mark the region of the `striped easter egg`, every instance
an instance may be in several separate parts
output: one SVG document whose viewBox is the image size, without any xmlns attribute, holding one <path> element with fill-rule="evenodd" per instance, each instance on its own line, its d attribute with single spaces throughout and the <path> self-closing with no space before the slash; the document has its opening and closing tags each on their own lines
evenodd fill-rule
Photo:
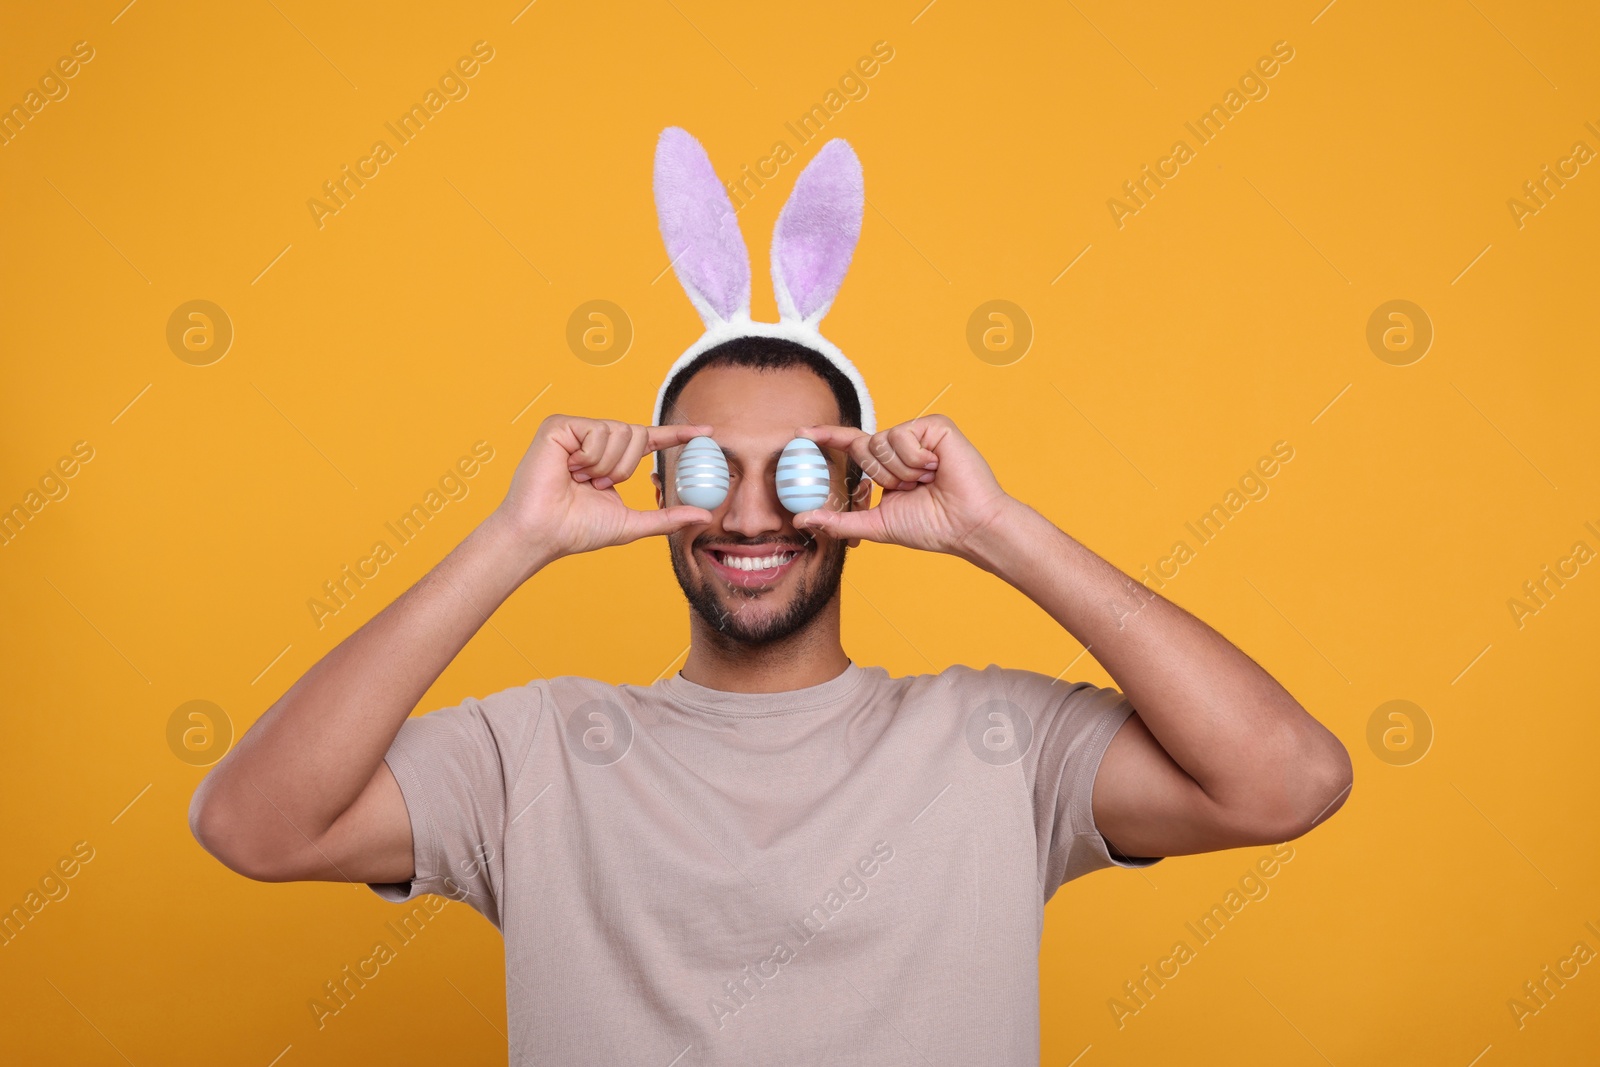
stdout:
<svg viewBox="0 0 1600 1067">
<path fill-rule="evenodd" d="M 676 467 L 676 484 L 678 497 L 685 504 L 710 510 L 717 508 L 726 498 L 729 487 L 729 471 L 725 456 L 719 445 L 711 437 L 697 436 L 686 443 L 678 459 Z"/>
<path fill-rule="evenodd" d="M 813 441 L 803 437 L 792 440 L 784 449 L 778 462 L 776 474 L 776 488 L 780 501 L 793 513 L 820 508 L 828 501 L 831 485 L 830 473 L 822 449 Z"/>
</svg>

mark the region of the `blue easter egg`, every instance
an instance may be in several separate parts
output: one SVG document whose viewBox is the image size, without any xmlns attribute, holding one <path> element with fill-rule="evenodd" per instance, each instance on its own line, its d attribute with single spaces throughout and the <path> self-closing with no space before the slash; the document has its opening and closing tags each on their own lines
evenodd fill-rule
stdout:
<svg viewBox="0 0 1600 1067">
<path fill-rule="evenodd" d="M 700 436 L 692 439 L 684 446 L 676 464 L 676 484 L 678 497 L 685 504 L 710 510 L 716 509 L 726 498 L 729 487 L 729 471 L 725 456 L 719 445 L 710 437 Z"/>
<path fill-rule="evenodd" d="M 780 501 L 793 513 L 820 508 L 827 502 L 831 487 L 830 472 L 823 452 L 815 442 L 806 438 L 796 438 L 785 447 L 778 462 L 776 474 L 776 488 Z"/>
</svg>

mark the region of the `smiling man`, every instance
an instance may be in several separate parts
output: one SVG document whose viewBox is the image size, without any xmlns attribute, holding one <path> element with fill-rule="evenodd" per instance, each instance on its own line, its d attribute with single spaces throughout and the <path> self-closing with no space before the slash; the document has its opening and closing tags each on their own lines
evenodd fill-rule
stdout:
<svg viewBox="0 0 1600 1067">
<path fill-rule="evenodd" d="M 1157 858 L 1290 840 L 1328 817 L 1350 789 L 1346 750 L 1258 666 L 1205 624 L 1126 577 L 1000 487 L 987 464 L 948 418 L 931 414 L 871 435 L 851 426 L 850 390 L 789 343 L 749 338 L 709 352 L 669 405 L 693 421 L 653 427 L 555 414 L 543 421 L 502 505 L 428 576 L 327 655 L 253 726 L 196 792 L 192 820 L 199 841 L 233 870 L 261 880 L 361 881 L 397 903 L 429 892 L 467 902 L 504 934 L 512 1062 L 678 1063 L 1036 1063 L 1038 1051 L 1038 949 L 1043 907 L 1062 883 L 1100 868 L 1149 866 Z M 538 680 L 416 718 L 407 715 L 463 645 L 510 594 L 558 558 L 663 533 L 691 612 L 691 649 L 682 670 L 647 687 L 569 676 Z M 851 661 L 840 641 L 841 578 L 848 547 L 862 539 L 957 555 L 1016 586 L 1095 653 L 1121 691 L 994 665 L 898 678 Z M 825 445 L 835 486 L 830 507 L 792 516 L 777 499 L 776 456 L 798 434 Z M 730 493 L 714 513 L 676 503 L 672 463 L 683 442 L 707 433 L 729 456 Z M 615 490 L 649 451 L 659 454 L 656 512 L 630 510 Z M 864 508 L 875 482 L 884 499 Z"/>
<path fill-rule="evenodd" d="M 847 544 L 833 538 L 818 539 L 786 522 L 789 515 L 770 487 L 781 451 L 795 436 L 795 415 L 816 426 L 841 421 L 840 402 L 850 405 L 855 393 L 840 385 L 837 397 L 827 379 L 842 377 L 829 364 L 790 341 L 741 337 L 707 352 L 692 374 L 680 375 L 664 397 L 664 406 L 679 416 L 674 422 L 708 422 L 717 414 L 716 438 L 729 464 L 730 492 L 717 523 L 668 535 L 673 570 L 693 611 L 689 676 L 710 675 L 713 685 L 725 669 L 717 661 L 732 660 L 734 671 L 746 671 L 753 659 L 766 660 L 771 668 L 784 672 L 804 658 L 790 655 L 790 645 L 819 639 L 812 632 L 819 614 L 832 621 L 834 656 L 820 660 L 810 672 L 772 678 L 772 688 L 791 688 L 790 682 L 835 676 L 848 663 L 838 643 L 838 595 Z M 833 463 L 838 498 L 869 487 L 856 464 L 836 456 Z M 657 453 L 657 505 L 664 505 L 670 480 L 665 453 Z M 858 403 L 851 417 L 859 422 Z"/>
<path fill-rule="evenodd" d="M 748 322 L 737 287 L 700 286 L 719 323 L 667 373 L 652 425 L 557 414 L 542 421 L 500 505 L 426 577 L 328 653 L 252 726 L 195 792 L 190 823 L 199 842 L 227 866 L 254 879 L 365 882 L 383 898 L 417 909 L 422 893 L 463 900 L 503 933 L 512 1063 L 1034 1065 L 1039 1055 L 1038 957 L 1045 905 L 1064 883 L 1103 868 L 1151 866 L 1163 857 L 1289 841 L 1337 810 L 1352 786 L 1346 749 L 1261 668 L 1210 627 L 1120 572 L 1002 487 L 976 447 L 945 415 L 924 415 L 879 431 L 860 375 L 810 329 L 824 308 L 797 272 L 778 282 L 788 328 Z M 690 610 L 690 651 L 681 669 L 645 686 L 567 675 L 535 680 L 412 718 L 417 702 L 500 604 L 558 559 L 663 535 Z M 956 556 L 1015 587 L 1096 656 L 1118 689 L 993 664 L 899 677 L 852 660 L 841 642 L 841 579 L 849 550 L 864 541 Z M 795 436 L 813 439 L 828 457 L 831 491 L 825 507 L 791 514 L 777 495 L 777 458 Z M 673 476 L 681 445 L 710 435 L 729 461 L 729 493 L 712 511 L 679 502 Z M 653 453 L 656 509 L 630 509 L 616 490 Z M 548 618 L 594 624 L 599 606 L 549 603 Z M 940 624 L 966 628 L 994 621 L 952 612 Z"/>
</svg>

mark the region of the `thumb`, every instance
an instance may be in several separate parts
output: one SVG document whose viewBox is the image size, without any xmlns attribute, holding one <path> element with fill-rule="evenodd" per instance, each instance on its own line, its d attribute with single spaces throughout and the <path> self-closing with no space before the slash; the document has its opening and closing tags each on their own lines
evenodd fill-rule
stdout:
<svg viewBox="0 0 1600 1067">
<path fill-rule="evenodd" d="M 862 539 L 876 541 L 883 541 L 881 522 L 876 509 L 843 512 L 824 509 L 815 509 L 798 513 L 793 520 L 796 528 L 822 531 L 837 540 Z"/>
<path fill-rule="evenodd" d="M 706 509 L 684 505 L 645 511 L 632 511 L 628 523 L 629 541 L 645 537 L 670 534 L 690 525 L 711 523 L 712 514 Z"/>
</svg>

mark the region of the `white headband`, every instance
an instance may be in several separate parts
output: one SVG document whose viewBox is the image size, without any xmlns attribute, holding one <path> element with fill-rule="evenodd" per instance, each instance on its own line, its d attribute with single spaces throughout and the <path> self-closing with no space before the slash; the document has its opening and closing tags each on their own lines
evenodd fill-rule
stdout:
<svg viewBox="0 0 1600 1067">
<path fill-rule="evenodd" d="M 775 324 L 750 319 L 750 258 L 728 196 L 700 142 L 679 127 L 669 127 L 660 134 L 655 157 L 654 193 L 662 236 L 675 273 L 705 325 L 707 331 L 671 365 L 658 391 L 651 425 L 661 425 L 666 391 L 673 379 L 709 348 L 739 337 L 783 338 L 815 351 L 845 375 L 855 388 L 861 407 L 861 430 L 876 432 L 874 407 L 862 376 L 843 352 L 821 335 L 818 326 L 838 293 L 859 238 L 864 202 L 864 187 L 860 162 L 845 140 L 831 139 L 801 173 L 775 227 L 771 250 L 771 269 L 780 318 Z"/>
</svg>

